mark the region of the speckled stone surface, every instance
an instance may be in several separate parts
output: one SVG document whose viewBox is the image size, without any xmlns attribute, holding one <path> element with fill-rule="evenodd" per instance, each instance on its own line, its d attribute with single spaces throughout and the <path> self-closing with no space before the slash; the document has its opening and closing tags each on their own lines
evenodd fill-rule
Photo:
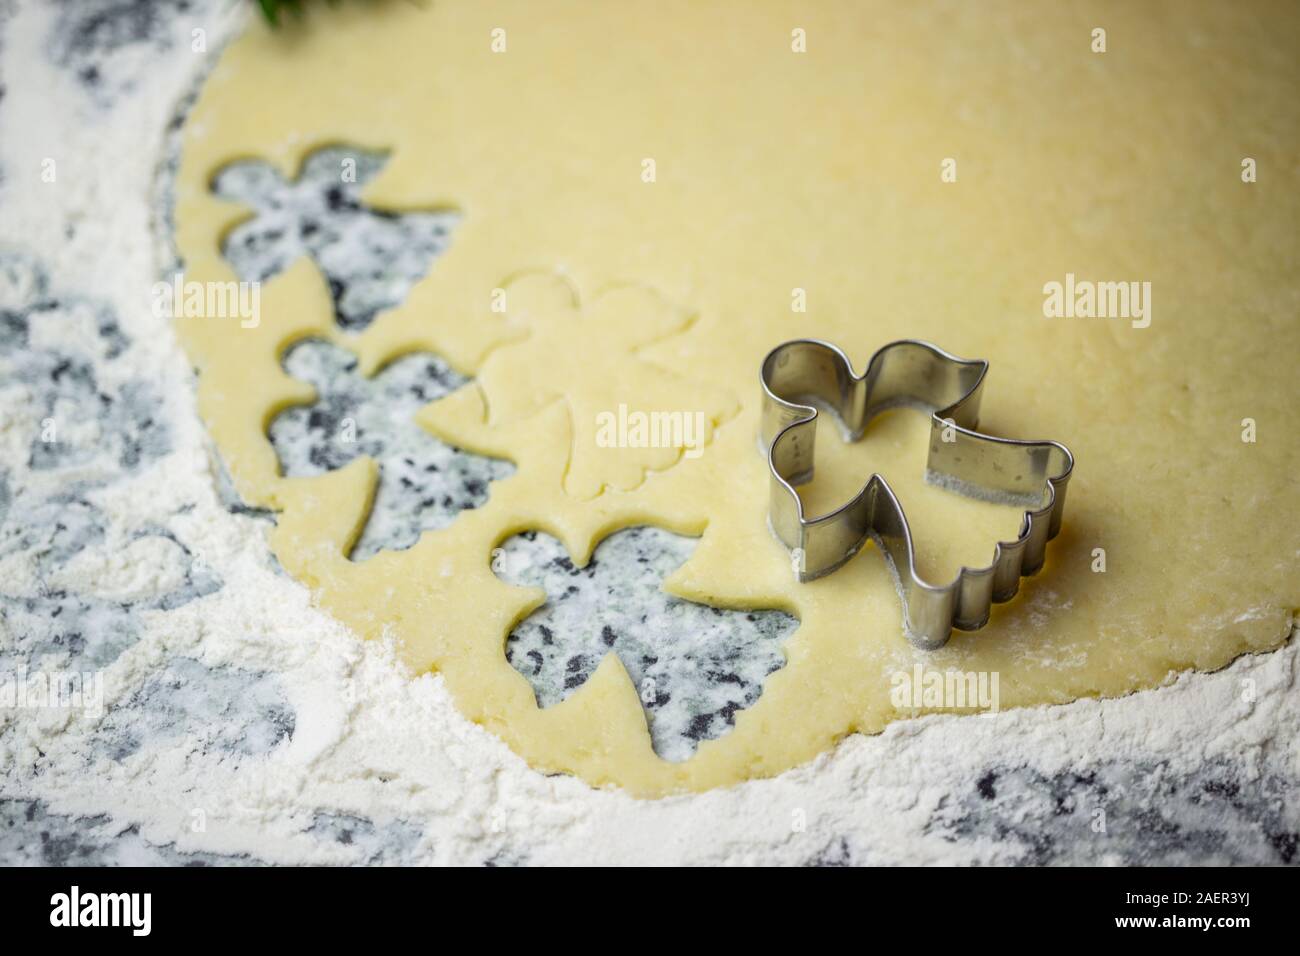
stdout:
<svg viewBox="0 0 1300 956">
<path fill-rule="evenodd" d="M 29 467 L 38 470 L 74 467 L 83 468 L 85 480 L 94 480 L 96 469 L 137 466 L 168 450 L 167 430 L 156 415 L 157 397 L 149 383 L 138 378 L 119 382 L 114 375 L 103 375 L 97 365 L 118 358 L 129 344 L 108 308 L 77 293 L 58 295 L 51 292 L 44 266 L 32 256 L 17 250 L 0 257 L 0 361 L 4 361 L 7 383 L 24 383 L 36 400 L 33 409 L 44 427 L 29 445 Z"/>
<path fill-rule="evenodd" d="M 360 202 L 360 191 L 384 167 L 384 155 L 360 148 L 339 146 L 320 149 L 308 156 L 296 180 L 287 183 L 268 163 L 250 160 L 228 166 L 217 174 L 212 187 L 218 196 L 250 206 L 255 212 L 252 218 L 233 229 L 222 248 L 241 280 L 262 281 L 282 271 L 301 255 L 310 254 L 328 280 L 339 326 L 349 331 L 361 331 L 381 312 L 400 303 L 413 285 L 428 272 L 434 258 L 445 249 L 458 216 L 452 211 L 404 211 L 399 213 L 368 208 Z"/>
<path fill-rule="evenodd" d="M 319 397 L 314 405 L 287 409 L 272 421 L 269 434 L 285 475 L 292 477 L 319 475 L 338 469 L 364 454 L 379 463 L 380 475 L 370 516 L 349 557 L 361 561 L 383 550 L 402 550 L 415 544 L 422 531 L 446 527 L 462 511 L 487 502 L 490 483 L 513 474 L 514 465 L 444 444 L 416 424 L 413 416 L 424 406 L 464 385 L 467 381 L 438 357 L 426 354 L 405 355 L 367 380 L 358 373 L 356 357 L 329 343 L 310 341 L 295 345 L 283 362 L 290 375 L 315 386 Z"/>
<path fill-rule="evenodd" d="M 51 61 L 64 69 L 82 88 L 87 98 L 106 110 L 111 110 L 120 98 L 131 95 L 147 79 L 130 58 L 119 56 L 125 50 L 145 48 L 163 55 L 176 53 L 180 42 L 171 27 L 177 19 L 204 5 L 194 0 L 53 0 L 57 10 L 55 26 L 46 39 L 45 50 Z"/>
<path fill-rule="evenodd" d="M 532 682 L 540 706 L 559 703 L 584 684 L 609 651 L 616 653 L 639 691 L 656 752 L 667 760 L 688 760 L 702 740 L 718 738 L 733 726 L 736 712 L 757 702 L 765 678 L 785 664 L 781 643 L 797 629 L 798 620 L 779 611 L 728 611 L 675 598 L 661 589 L 661 582 L 691 556 L 695 541 L 654 527 L 634 527 L 609 535 L 597 547 L 588 566 L 576 568 L 560 542 L 546 534 L 531 532 L 507 540 L 493 562 L 494 570 L 506 583 L 540 587 L 547 592 L 547 603 L 524 620 L 507 639 L 506 659 Z"/>
<path fill-rule="evenodd" d="M 0 671 L 102 668 L 132 648 L 141 616 L 174 616 L 226 585 L 190 551 L 182 520 L 191 502 L 163 500 L 116 520 L 91 500 L 96 493 L 129 494 L 133 479 L 167 453 L 185 410 L 163 404 L 151 382 L 122 362 L 135 346 L 91 286 L 55 285 L 41 260 L 6 235 L 0 246 L 0 409 L 28 423 L 33 439 L 0 456 L 0 565 L 33 569 L 28 576 L 0 576 Z M 607 538 L 586 570 L 574 569 L 556 541 L 538 533 L 507 541 L 495 567 L 507 582 L 544 587 L 549 603 L 511 634 L 506 652 L 546 706 L 580 688 L 606 649 L 619 654 L 643 693 L 656 746 L 669 760 L 687 757 L 699 741 L 726 733 L 737 710 L 758 700 L 764 678 L 783 663 L 781 645 L 795 625 L 786 615 L 714 611 L 666 596 L 657 585 L 689 555 L 693 541 L 659 531 L 634 529 Z M 991 756 L 982 773 L 954 785 L 925 823 L 925 832 L 957 845 L 1002 847 L 1001 861 L 1032 863 L 1300 863 L 1294 805 L 1297 780 L 1259 770 L 1248 755 L 1178 772 L 1161 763 L 1084 756 L 1079 769 L 1048 774 Z M 320 403 L 284 413 L 271 432 L 289 474 L 320 473 L 366 452 L 382 462 L 381 501 L 352 558 L 410 545 L 421 530 L 452 520 L 458 510 L 480 504 L 509 465 L 455 451 L 412 429 L 406 414 L 426 399 L 462 384 L 435 356 L 414 356 L 366 382 L 357 378 L 346 355 L 308 342 L 289 355 L 287 369 L 320 389 Z M 352 151 L 320 155 L 291 183 L 251 163 L 222 177 L 219 188 L 255 204 L 261 215 L 232 234 L 228 252 L 242 276 L 270 276 L 301 251 L 316 257 L 329 276 L 340 324 L 359 329 L 401 298 L 454 236 L 454 216 L 417 212 L 414 220 L 364 211 L 347 188 L 332 199 L 326 183 Z M 301 732 L 301 721 L 274 672 L 214 664 L 180 655 L 159 661 L 143 683 L 104 716 L 93 745 L 115 760 L 128 760 L 146 741 L 173 740 L 232 757 L 263 754 Z M 175 20 L 204 5 L 198 0 L 69 0 L 59 3 L 42 54 L 81 90 L 86 105 L 104 124 L 151 79 L 136 52 L 179 57 Z M 16 792 L 15 781 L 0 777 L 0 864 L 246 865 L 261 862 L 256 855 L 190 854 L 146 840 L 136 828 L 105 814 L 71 818 Z M 357 863 L 399 863 L 409 860 L 425 828 L 419 819 L 372 820 L 322 805 L 302 833 L 315 844 L 350 848 Z M 76 575 L 106 549 L 131 549 L 158 570 L 147 588 L 95 594 L 77 591 Z M 858 837 L 834 835 L 809 848 L 806 864 L 851 865 L 877 861 L 873 847 Z M 224 487 L 226 507 L 246 520 L 270 522 L 274 517 L 248 508 Z M 1087 824 L 1098 808 L 1109 816 L 1112 836 L 1099 844 Z M 356 151 L 359 185 L 378 168 L 379 156 Z M 488 865 L 527 862 L 529 847 L 481 860 Z M 357 425 L 355 444 L 338 441 L 349 416 Z M 15 78 L 0 75 L 0 136 L 4 136 L 4 86 Z M 160 207 L 174 156 L 161 167 Z M 46 418 L 55 425 L 56 441 L 40 437 Z M 0 0 L 0 50 L 8 3 Z M 18 732 L 0 720 L 0 738 Z"/>
<path fill-rule="evenodd" d="M 220 586 L 204 570 L 194 568 L 187 549 L 166 528 L 145 526 L 131 531 L 128 547 L 143 546 L 166 552 L 176 564 L 171 589 L 130 600 L 115 600 L 71 592 L 63 582 L 84 551 L 103 542 L 107 517 L 87 497 L 87 491 L 112 483 L 124 473 L 143 467 L 168 450 L 168 432 L 158 398 L 148 382 L 135 378 L 120 379 L 106 370 L 131 345 L 111 313 L 88 297 L 53 293 L 41 263 L 23 252 L 0 252 L 0 379 L 8 396 L 21 397 L 39 426 L 26 449 L 27 465 L 34 473 L 48 473 L 52 481 L 43 488 L 18 486 L 0 462 L 0 562 L 11 555 L 31 555 L 38 575 L 32 580 L 6 579 L 0 587 L 0 616 L 14 639 L 8 646 L 0 644 L 0 670 L 13 670 L 55 657 L 64 669 L 107 666 L 133 639 L 132 617 L 143 609 L 173 609 Z"/>
</svg>

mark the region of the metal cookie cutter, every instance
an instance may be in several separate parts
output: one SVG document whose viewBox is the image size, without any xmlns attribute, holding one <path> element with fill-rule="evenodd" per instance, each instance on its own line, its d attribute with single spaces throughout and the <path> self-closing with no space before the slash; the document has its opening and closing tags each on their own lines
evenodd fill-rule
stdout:
<svg viewBox="0 0 1300 956">
<path fill-rule="evenodd" d="M 993 601 L 1005 602 L 1016 594 L 1021 576 L 1036 573 L 1044 562 L 1046 542 L 1058 534 L 1074 457 L 1064 445 L 1053 441 L 1020 441 L 987 436 L 977 431 L 980 390 L 989 364 L 984 360 L 962 360 L 926 342 L 902 339 L 876 350 L 862 376 L 855 375 L 850 360 L 836 346 L 812 339 L 788 341 L 769 352 L 760 367 L 763 391 L 762 438 L 771 475 L 769 514 L 772 531 L 795 555 L 797 580 L 808 581 L 837 570 L 871 539 L 886 556 L 903 602 L 905 633 L 915 646 L 932 650 L 946 644 L 952 629 L 975 630 L 987 623 Z M 854 498 L 831 513 L 807 519 L 795 487 L 813 478 L 817 405 L 835 414 L 850 441 L 859 440 L 873 416 L 899 404 L 928 409 L 931 427 L 926 479 L 972 498 L 1027 505 L 1021 531 L 1015 541 L 997 543 L 992 564 L 981 568 L 963 567 L 952 582 L 938 587 L 925 581 L 917 572 L 910 528 L 898 499 L 882 475 L 873 474 Z"/>
</svg>

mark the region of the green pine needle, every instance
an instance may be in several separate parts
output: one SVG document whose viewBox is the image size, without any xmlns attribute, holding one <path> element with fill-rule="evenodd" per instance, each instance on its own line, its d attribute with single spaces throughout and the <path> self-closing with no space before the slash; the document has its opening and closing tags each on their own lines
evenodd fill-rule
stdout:
<svg viewBox="0 0 1300 956">
<path fill-rule="evenodd" d="M 280 11 L 287 9 L 295 15 L 301 15 L 301 9 L 300 0 L 257 0 L 262 13 L 272 27 L 278 27 L 280 20 Z"/>
<path fill-rule="evenodd" d="M 303 0 L 255 0 L 264 18 L 271 27 L 278 28 L 281 22 L 281 11 L 289 10 L 295 18 L 301 18 L 303 11 Z M 325 0 L 330 7 L 337 7 L 341 0 Z M 408 0 L 417 7 L 424 7 L 424 0 Z M 0 6 L 3 6 L 4 0 L 0 0 Z"/>
</svg>

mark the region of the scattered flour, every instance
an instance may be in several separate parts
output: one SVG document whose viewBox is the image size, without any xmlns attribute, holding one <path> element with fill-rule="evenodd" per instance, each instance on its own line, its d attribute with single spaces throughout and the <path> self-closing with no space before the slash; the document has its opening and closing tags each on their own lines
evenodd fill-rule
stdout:
<svg viewBox="0 0 1300 956">
<path fill-rule="evenodd" d="M 930 717 L 894 724 L 877 738 L 852 737 L 813 763 L 776 778 L 700 795 L 645 802 L 531 771 L 498 740 L 459 715 L 438 676 L 410 677 L 382 643 L 363 643 L 312 606 L 308 591 L 278 570 L 267 549 L 267 520 L 232 512 L 218 494 L 219 474 L 195 410 L 191 372 L 168 327 L 150 309 L 149 288 L 169 262 L 152 216 L 155 176 L 168 121 L 249 7 L 216 1 L 176 13 L 150 41 L 114 49 L 111 74 L 121 91 L 108 103 L 50 55 L 55 8 L 25 3 L 1 24 L 0 246 L 24 250 L 44 261 L 52 289 L 74 290 L 112 307 L 130 347 L 94 367 L 107 382 L 143 378 L 160 396 L 171 448 L 103 480 L 84 482 L 80 498 L 104 517 L 103 537 L 51 572 L 60 587 L 92 602 L 144 602 L 128 615 L 133 636 L 104 667 L 105 714 L 97 719 L 75 711 L 0 710 L 0 798 L 40 808 L 26 816 L 41 828 L 71 819 L 77 841 L 109 847 L 94 858 L 128 862 L 159 858 L 286 863 L 985 863 L 1026 859 L 1131 861 L 1152 850 L 1141 840 L 1142 814 L 1115 802 L 1107 834 L 1092 830 L 1090 807 L 1079 805 L 1051 830 L 1054 849 L 1034 850 L 1026 834 L 1050 826 L 1032 798 L 1046 781 L 1085 781 L 1075 792 L 1095 795 L 1097 774 L 1118 779 L 1138 805 L 1168 798 L 1141 782 L 1153 774 L 1187 785 L 1206 766 L 1226 766 L 1243 795 L 1258 784 L 1267 840 L 1285 860 L 1297 826 L 1293 784 L 1300 775 L 1296 642 L 1211 675 L 1181 675 L 1163 689 L 1117 700 L 1008 711 L 993 718 Z M 32 416 L 5 397 L 0 417 L 0 467 L 13 494 L 54 494 L 67 475 L 29 467 Z M 34 581 L 40 572 L 0 563 L 0 592 Z M 192 54 L 188 38 L 195 25 L 207 29 L 208 53 Z M 188 582 L 206 581 L 183 600 L 165 600 Z M 57 161 L 56 183 L 39 178 L 46 157 Z M 28 850 L 0 841 L 0 862 Z M 0 652 L 18 645 L 0 626 Z M 1200 858 L 1234 852 L 1212 843 Z"/>
</svg>

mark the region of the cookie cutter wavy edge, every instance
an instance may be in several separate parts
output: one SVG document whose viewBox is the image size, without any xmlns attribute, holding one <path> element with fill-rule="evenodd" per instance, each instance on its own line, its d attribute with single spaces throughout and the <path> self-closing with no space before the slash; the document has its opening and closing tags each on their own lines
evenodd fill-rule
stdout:
<svg viewBox="0 0 1300 956">
<path fill-rule="evenodd" d="M 798 338 L 778 345 L 765 356 L 759 372 L 764 396 L 761 432 L 770 475 L 769 527 L 794 556 L 795 577 L 803 583 L 831 573 L 848 561 L 870 540 L 876 543 L 888 563 L 903 605 L 903 632 L 916 647 L 929 650 L 944 646 L 954 629 L 975 630 L 989 622 L 992 602 L 1003 603 L 1017 594 L 1021 577 L 1035 574 L 1044 564 L 1047 542 L 1060 531 L 1067 486 L 1074 467 L 1073 453 L 1058 441 L 1001 439 L 977 431 L 981 389 L 990 363 L 959 358 L 928 342 L 907 339 L 890 342 L 874 352 L 860 377 L 843 351 L 828 341 Z M 902 404 L 929 411 L 931 430 L 925 480 L 973 498 L 1026 505 L 1020 533 L 1014 541 L 997 542 L 992 563 L 979 569 L 963 566 L 947 585 L 929 584 L 916 570 L 913 540 L 904 510 L 884 476 L 874 472 L 851 500 L 825 515 L 807 519 L 796 486 L 812 479 L 818 407 L 830 411 L 849 442 L 860 440 L 874 416 Z"/>
</svg>

